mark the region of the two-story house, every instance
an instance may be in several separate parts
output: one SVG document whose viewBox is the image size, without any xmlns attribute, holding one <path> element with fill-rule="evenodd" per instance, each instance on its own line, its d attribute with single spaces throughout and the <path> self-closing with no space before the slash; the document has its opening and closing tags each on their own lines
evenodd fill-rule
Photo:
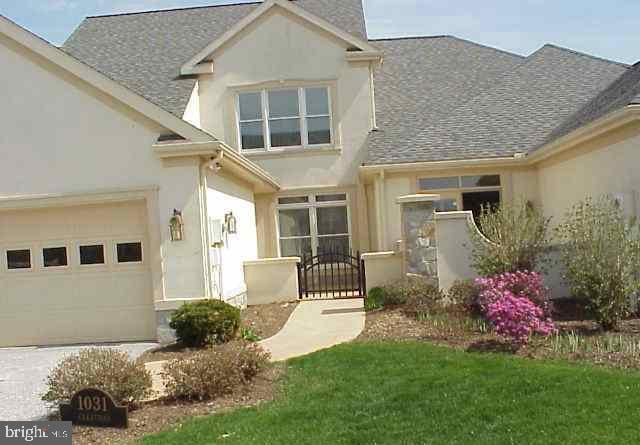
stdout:
<svg viewBox="0 0 640 445">
<path fill-rule="evenodd" d="M 168 314 L 184 302 L 202 298 L 218 298 L 245 305 L 248 287 L 264 286 L 294 299 L 297 276 L 281 276 L 276 266 L 285 262 L 295 269 L 295 258 L 330 252 L 394 250 L 401 235 L 399 196 L 427 193 L 439 194 L 439 211 L 476 210 L 483 204 L 523 198 L 539 205 L 551 216 L 561 215 L 569 205 L 589 194 L 613 193 L 635 214 L 640 178 L 634 167 L 638 156 L 640 69 L 547 45 L 527 58 L 450 36 L 369 40 L 361 0 L 267 0 L 263 2 L 88 17 L 59 49 L 4 18 L 0 18 L 1 111 L 0 152 L 0 346 L 153 339 L 163 334 Z"/>
</svg>

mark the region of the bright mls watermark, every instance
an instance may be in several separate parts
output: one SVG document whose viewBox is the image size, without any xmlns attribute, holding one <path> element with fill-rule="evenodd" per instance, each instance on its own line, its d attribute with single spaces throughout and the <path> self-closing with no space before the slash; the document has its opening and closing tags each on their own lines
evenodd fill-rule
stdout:
<svg viewBox="0 0 640 445">
<path fill-rule="evenodd" d="M 72 445 L 72 427 L 71 422 L 0 422 L 0 445 L 32 444 L 35 445 Z"/>
</svg>

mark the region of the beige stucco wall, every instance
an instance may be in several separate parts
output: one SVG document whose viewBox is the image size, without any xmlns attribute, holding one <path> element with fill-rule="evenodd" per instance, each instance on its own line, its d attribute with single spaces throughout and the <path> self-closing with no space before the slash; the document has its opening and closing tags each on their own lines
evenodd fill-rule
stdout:
<svg viewBox="0 0 640 445">
<path fill-rule="evenodd" d="M 471 247 L 469 231 L 469 226 L 473 224 L 472 212 L 459 211 L 461 212 L 452 212 L 436 213 L 437 260 L 439 284 L 442 290 L 448 290 L 455 281 L 475 278 L 477 275 L 471 266 L 471 261 L 470 257 Z"/>
<path fill-rule="evenodd" d="M 374 287 L 379 287 L 391 284 L 402 279 L 402 254 L 394 252 L 378 252 L 374 253 L 369 253 L 361 255 L 365 265 L 365 272 L 367 292 Z"/>
<path fill-rule="evenodd" d="M 2 102 L 0 109 L 0 197 L 58 194 L 81 194 L 107 190 L 126 190 L 154 186 L 157 190 L 148 203 L 150 246 L 155 255 L 152 266 L 154 279 L 153 292 L 155 300 L 202 297 L 204 293 L 204 279 L 197 161 L 174 161 L 164 163 L 153 155 L 151 147 L 159 135 L 168 131 L 80 80 L 4 37 L 0 37 L 0 65 L 2 69 L 0 87 Z M 168 223 L 174 208 L 184 212 L 186 240 L 175 244 L 169 241 Z"/>
<path fill-rule="evenodd" d="M 369 63 L 347 62 L 344 57 L 347 44 L 314 26 L 303 21 L 281 8 L 275 7 L 248 27 L 243 33 L 214 53 L 214 74 L 199 78 L 200 120 L 202 126 L 234 147 L 238 146 L 235 98 L 238 91 L 249 88 L 300 86 L 320 84 L 329 86 L 331 92 L 334 133 L 337 150 L 321 151 L 310 149 L 301 154 L 267 155 L 248 155 L 280 180 L 284 189 L 297 187 L 352 186 L 356 181 L 358 168 L 364 155 L 364 144 L 371 126 L 370 110 L 371 100 L 369 85 Z"/>
<path fill-rule="evenodd" d="M 245 262 L 244 266 L 248 293 L 248 305 L 256 305 L 283 302 L 295 301 L 299 298 L 298 287 L 298 282 L 297 265 L 301 258 L 293 257 L 291 258 L 276 258 Z"/>
<path fill-rule="evenodd" d="M 249 186 L 238 181 L 227 175 L 223 171 L 215 173 L 208 171 L 207 176 L 207 199 L 208 217 L 224 223 L 225 215 L 232 212 L 236 219 L 237 225 L 237 233 L 224 233 L 222 248 L 209 248 L 212 270 L 212 278 L 215 291 L 214 296 L 221 295 L 225 300 L 229 300 L 247 292 L 244 275 L 244 265 L 245 261 L 258 259 L 258 244 L 256 226 L 256 213 L 253 192 Z"/>
<path fill-rule="evenodd" d="M 558 224 L 567 210 L 577 202 L 590 196 L 595 198 L 605 194 L 612 194 L 623 198 L 623 207 L 629 215 L 639 216 L 640 175 L 637 170 L 640 163 L 640 124 L 630 124 L 623 128 L 596 138 L 569 151 L 551 158 L 540 163 L 538 175 L 539 192 L 545 214 L 552 217 L 554 224 Z"/>
</svg>

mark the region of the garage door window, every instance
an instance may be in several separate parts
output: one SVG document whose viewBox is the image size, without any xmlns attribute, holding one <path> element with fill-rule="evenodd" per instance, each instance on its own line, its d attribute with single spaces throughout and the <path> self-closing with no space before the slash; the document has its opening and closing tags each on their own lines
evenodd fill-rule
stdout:
<svg viewBox="0 0 640 445">
<path fill-rule="evenodd" d="M 54 247 L 50 248 L 43 248 L 43 264 L 45 268 L 50 267 L 63 267 L 68 265 L 67 251 L 66 247 Z"/>
<path fill-rule="evenodd" d="M 79 247 L 80 261 L 80 265 L 98 265 L 105 264 L 104 249 L 104 245 L 84 245 Z"/>
<path fill-rule="evenodd" d="M 18 250 L 9 250 L 6 252 L 7 262 L 7 266 L 9 270 L 27 269 L 31 269 L 31 251 L 28 249 L 22 249 Z"/>
<path fill-rule="evenodd" d="M 142 244 L 139 242 L 134 242 L 132 243 L 121 243 L 117 244 L 117 257 L 118 263 L 137 263 L 142 262 Z"/>
</svg>

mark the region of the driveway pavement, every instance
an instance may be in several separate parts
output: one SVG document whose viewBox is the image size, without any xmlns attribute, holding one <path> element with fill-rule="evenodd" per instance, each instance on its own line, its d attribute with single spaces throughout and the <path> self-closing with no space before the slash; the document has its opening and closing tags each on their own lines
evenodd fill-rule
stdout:
<svg viewBox="0 0 640 445">
<path fill-rule="evenodd" d="M 49 410 L 46 404 L 39 399 L 45 390 L 45 380 L 51 370 L 61 359 L 82 349 L 96 345 L 75 346 L 37 347 L 0 349 L 0 420 L 9 421 L 41 419 L 49 414 Z M 156 346 L 156 343 L 126 343 L 124 344 L 102 344 L 96 346 L 103 347 L 109 347 L 125 351 L 133 358 L 136 358 L 145 351 Z"/>
</svg>

